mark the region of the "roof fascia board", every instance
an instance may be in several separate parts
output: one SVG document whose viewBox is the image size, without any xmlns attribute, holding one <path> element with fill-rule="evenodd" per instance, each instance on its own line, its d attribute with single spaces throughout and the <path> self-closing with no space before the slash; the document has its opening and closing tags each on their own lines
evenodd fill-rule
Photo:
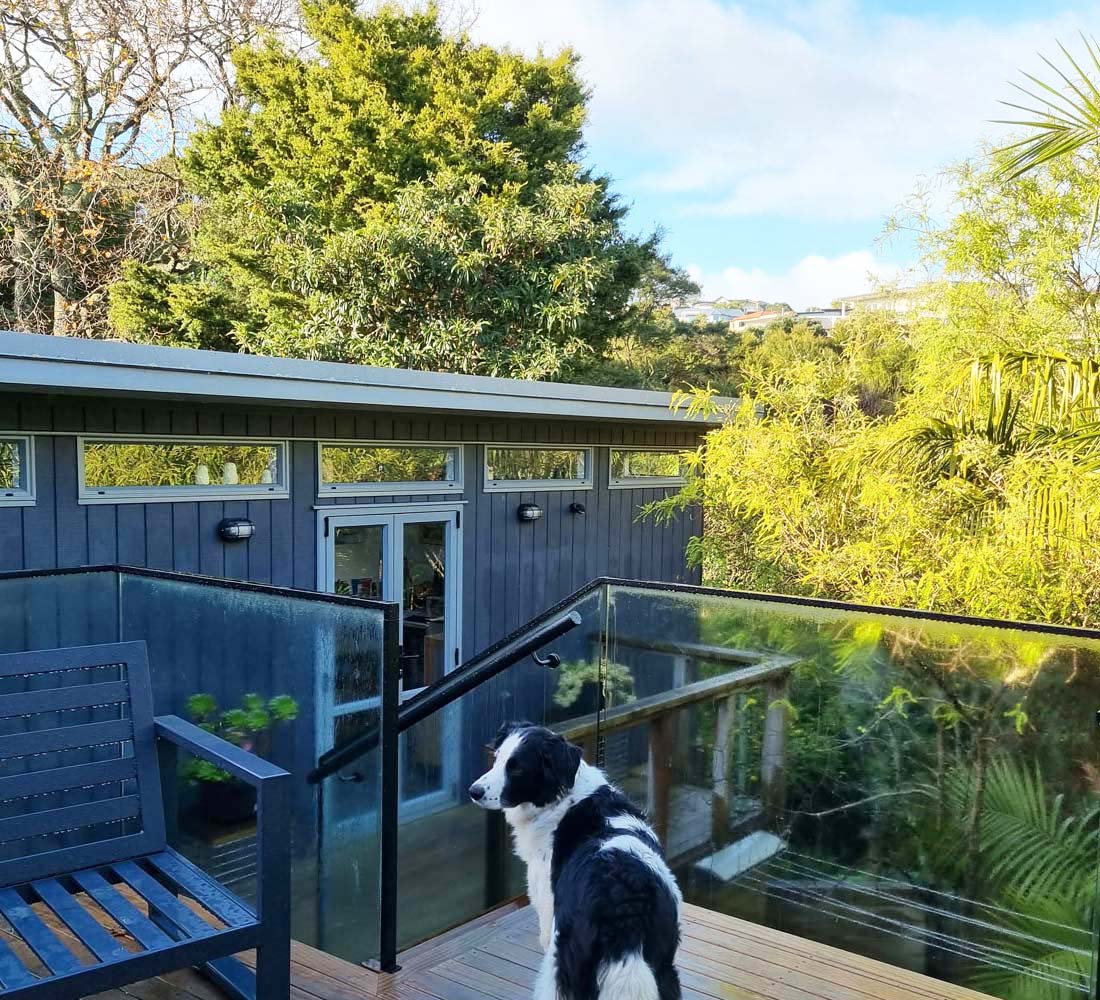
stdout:
<svg viewBox="0 0 1100 1000">
<path fill-rule="evenodd" d="M 669 409 L 670 396 L 664 393 L 368 367 L 337 363 L 226 354 L 212 352 L 0 332 L 0 387 L 190 399 L 255 401 L 273 404 L 379 408 L 391 410 L 453 412 L 676 424 L 713 422 L 690 418 Z"/>
</svg>

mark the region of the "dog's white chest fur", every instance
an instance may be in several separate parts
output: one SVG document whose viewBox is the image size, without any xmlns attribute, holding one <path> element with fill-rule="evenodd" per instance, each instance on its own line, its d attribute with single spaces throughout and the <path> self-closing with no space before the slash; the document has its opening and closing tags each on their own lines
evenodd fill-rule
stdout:
<svg viewBox="0 0 1100 1000">
<path fill-rule="evenodd" d="M 526 865 L 529 899 L 538 916 L 540 931 L 540 943 L 544 950 L 549 948 L 553 935 L 553 921 L 554 903 L 551 882 L 551 875 L 554 833 L 566 812 L 579 801 L 606 784 L 607 780 L 602 771 L 582 761 L 579 766 L 572 791 L 551 808 L 537 809 L 524 805 L 503 810 L 513 834 L 515 852 Z"/>
</svg>

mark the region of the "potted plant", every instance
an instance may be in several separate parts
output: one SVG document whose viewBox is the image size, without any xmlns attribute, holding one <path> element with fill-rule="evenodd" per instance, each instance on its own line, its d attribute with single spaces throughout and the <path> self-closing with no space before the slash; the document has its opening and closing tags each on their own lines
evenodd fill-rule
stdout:
<svg viewBox="0 0 1100 1000">
<path fill-rule="evenodd" d="M 290 695 L 277 695 L 267 700 L 255 693 L 245 694 L 239 707 L 221 710 L 214 696 L 206 693 L 196 693 L 187 700 L 187 713 L 197 725 L 245 750 L 267 757 L 270 750 L 272 730 L 297 718 L 298 704 Z M 184 776 L 197 787 L 199 809 L 204 820 L 220 825 L 233 826 L 247 822 L 254 815 L 256 802 L 254 789 L 222 769 L 199 758 L 189 758 L 183 769 Z"/>
<path fill-rule="evenodd" d="M 554 703 L 562 708 L 574 708 L 591 704 L 593 709 L 629 703 L 635 701 L 634 679 L 630 668 L 624 664 L 587 660 L 563 662 L 557 671 L 558 682 L 554 696 Z M 599 693 L 603 698 L 596 697 Z"/>
</svg>

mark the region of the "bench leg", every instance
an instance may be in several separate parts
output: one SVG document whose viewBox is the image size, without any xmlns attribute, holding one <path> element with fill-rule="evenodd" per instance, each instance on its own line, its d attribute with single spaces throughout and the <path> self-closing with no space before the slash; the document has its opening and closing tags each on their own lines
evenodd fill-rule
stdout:
<svg viewBox="0 0 1100 1000">
<path fill-rule="evenodd" d="M 256 1000 L 263 995 L 258 992 L 256 976 L 250 968 L 234 957 L 228 957 L 208 962 L 200 968 L 203 974 L 233 1000 Z"/>
<path fill-rule="evenodd" d="M 276 955 L 264 954 L 262 949 L 257 949 L 257 967 L 255 972 L 237 958 L 231 957 L 214 960 L 205 964 L 201 970 L 204 975 L 234 1000 L 286 1000 L 289 996 L 290 985 L 289 966 L 289 951 L 287 947 L 285 960 Z"/>
<path fill-rule="evenodd" d="M 290 775 L 265 782 L 259 801 L 258 826 L 258 858 L 259 864 L 257 909 L 260 920 L 260 940 L 257 952 L 256 989 L 259 1000 L 289 1000 L 290 988 L 291 892 L 291 851 L 289 821 L 292 814 Z"/>
<path fill-rule="evenodd" d="M 290 992 L 290 948 L 289 937 L 269 944 L 263 944 L 257 950 L 256 985 L 256 996 L 261 1000 L 288 1000 Z"/>
</svg>

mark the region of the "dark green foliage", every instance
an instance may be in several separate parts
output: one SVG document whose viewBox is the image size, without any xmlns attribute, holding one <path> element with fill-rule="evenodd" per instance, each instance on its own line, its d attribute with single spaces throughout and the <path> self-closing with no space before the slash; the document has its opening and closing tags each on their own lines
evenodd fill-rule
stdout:
<svg viewBox="0 0 1100 1000">
<path fill-rule="evenodd" d="M 253 693 L 245 694 L 239 707 L 221 710 L 214 696 L 206 693 L 198 693 L 188 698 L 187 709 L 190 718 L 204 729 L 248 751 L 265 756 L 269 749 L 272 729 L 297 719 L 299 705 L 290 695 L 276 695 L 265 701 L 260 695 Z M 200 758 L 190 758 L 183 769 L 183 774 L 193 782 L 227 782 L 235 780 L 229 773 Z"/>
<path fill-rule="evenodd" d="M 108 311 L 109 319 L 115 331 L 125 339 L 201 349 L 232 351 L 237 350 L 237 342 L 233 334 L 234 322 L 239 313 L 232 298 L 222 290 L 199 277 L 175 276 L 161 269 L 131 259 L 121 266 L 121 279 L 112 286 Z"/>
<path fill-rule="evenodd" d="M 388 6 L 362 17 L 347 0 L 307 3 L 305 24 L 317 47 L 308 57 L 273 43 L 237 54 L 238 81 L 249 106 L 227 109 L 220 123 L 195 134 L 184 161 L 185 182 L 204 202 L 192 248 L 196 269 L 167 279 L 133 267 L 115 291 L 112 315 L 117 330 L 135 339 L 224 346 L 251 352 L 526 377 L 561 377 L 583 356 L 597 355 L 635 309 L 630 300 L 645 270 L 656 267 L 656 243 L 627 236 L 619 226 L 624 211 L 601 179 L 580 165 L 587 98 L 571 52 L 530 58 L 444 35 L 434 9 L 410 14 Z"/>
</svg>

